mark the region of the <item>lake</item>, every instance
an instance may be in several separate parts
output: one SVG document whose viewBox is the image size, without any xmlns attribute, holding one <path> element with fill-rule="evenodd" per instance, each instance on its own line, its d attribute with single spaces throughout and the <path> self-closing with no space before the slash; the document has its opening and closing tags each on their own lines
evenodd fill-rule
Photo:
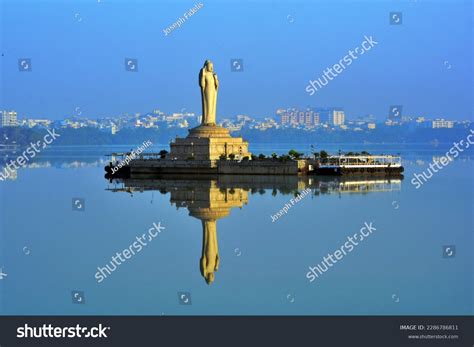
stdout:
<svg viewBox="0 0 474 347">
<path fill-rule="evenodd" d="M 0 314 L 5 315 L 473 315 L 473 172 L 472 149 L 466 151 L 433 176 L 418 189 L 411 183 L 414 173 L 421 173 L 437 157 L 449 150 L 450 144 L 426 145 L 368 144 L 362 145 L 338 144 L 321 146 L 329 152 L 366 150 L 373 154 L 401 154 L 405 171 L 405 179 L 313 177 L 262 177 L 248 176 L 137 178 L 110 182 L 104 178 L 105 153 L 128 150 L 135 145 L 119 147 L 56 147 L 43 153 L 7 180 L 0 183 L 0 269 L 7 275 L 0 280 Z M 366 224 L 371 225 L 371 233 L 311 282 L 306 274 L 329 254 L 347 247 L 348 238 L 359 232 Z M 292 148 L 309 153 L 310 145 L 250 145 L 252 153 L 282 153 Z M 14 159 L 19 153 L 4 154 L 4 161 Z M 157 151 L 168 146 L 156 145 L 150 150 Z"/>
</svg>

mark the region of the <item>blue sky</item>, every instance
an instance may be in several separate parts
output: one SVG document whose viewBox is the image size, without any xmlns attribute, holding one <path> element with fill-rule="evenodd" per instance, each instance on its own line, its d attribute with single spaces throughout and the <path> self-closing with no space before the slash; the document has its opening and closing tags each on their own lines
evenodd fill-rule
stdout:
<svg viewBox="0 0 474 347">
<path fill-rule="evenodd" d="M 387 116 L 390 105 L 403 105 L 403 114 L 454 119 L 473 119 L 472 42 L 472 2 L 455 0 L 437 1 L 422 0 L 324 1 L 201 1 L 204 6 L 181 26 L 166 37 L 162 31 L 200 1 L 148 1 L 87 0 L 78 1 L 2 0 L 1 17 L 2 46 L 0 108 L 17 110 L 21 117 L 40 117 L 58 119 L 75 114 L 77 106 L 84 116 L 92 118 L 160 109 L 166 112 L 179 112 L 182 108 L 200 113 L 200 99 L 197 76 L 205 59 L 211 59 L 221 82 L 218 101 L 218 117 L 247 114 L 257 117 L 273 116 L 277 107 L 343 106 L 349 119 L 371 113 L 381 120 Z M 320 77 L 323 70 L 337 63 L 349 50 L 361 44 L 365 35 L 371 36 L 379 43 L 311 97 L 305 90 L 309 80 Z M 31 58 L 32 72 L 19 72 L 18 58 Z M 402 11 L 402 25 L 389 25 L 389 12 Z M 138 58 L 138 72 L 125 71 L 125 58 Z M 243 72 L 231 72 L 231 58 L 243 59 Z"/>
</svg>

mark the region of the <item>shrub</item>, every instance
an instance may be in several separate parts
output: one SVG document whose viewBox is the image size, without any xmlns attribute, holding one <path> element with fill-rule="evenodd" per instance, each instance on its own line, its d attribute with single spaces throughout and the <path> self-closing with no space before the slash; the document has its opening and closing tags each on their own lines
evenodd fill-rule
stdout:
<svg viewBox="0 0 474 347">
<path fill-rule="evenodd" d="M 162 149 L 159 153 L 161 159 L 167 158 L 166 157 L 166 156 L 168 153 L 168 151 L 163 149 L 163 151 Z"/>
<path fill-rule="evenodd" d="M 293 159 L 299 159 L 302 155 L 303 157 L 303 153 L 297 152 L 296 150 L 292 149 L 288 152 L 289 157 Z"/>
</svg>

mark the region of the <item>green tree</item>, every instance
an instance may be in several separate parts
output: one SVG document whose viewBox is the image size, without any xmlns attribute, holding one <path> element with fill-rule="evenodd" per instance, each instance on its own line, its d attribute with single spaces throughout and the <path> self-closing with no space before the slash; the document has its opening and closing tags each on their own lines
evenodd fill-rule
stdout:
<svg viewBox="0 0 474 347">
<path fill-rule="evenodd" d="M 159 153 L 161 159 L 167 158 L 166 157 L 166 156 L 168 153 L 168 151 L 163 149 L 163 151 L 162 149 Z"/>
<path fill-rule="evenodd" d="M 266 156 L 265 155 L 261 153 L 260 155 L 259 153 L 258 159 L 262 160 L 266 159 Z"/>
<path fill-rule="evenodd" d="M 304 154 L 296 151 L 297 150 L 292 149 L 288 152 L 289 157 L 292 159 L 298 160 L 298 159 Z"/>
<path fill-rule="evenodd" d="M 328 154 L 325 150 L 321 150 L 320 153 L 320 157 L 323 159 L 327 158 L 329 156 Z"/>
<path fill-rule="evenodd" d="M 277 159 L 281 162 L 285 162 L 291 159 L 290 156 L 286 155 L 282 155 Z"/>
<path fill-rule="evenodd" d="M 228 158 L 229 156 L 229 159 L 234 160 L 235 159 L 235 155 L 236 154 L 233 153 L 229 154 Z"/>
</svg>

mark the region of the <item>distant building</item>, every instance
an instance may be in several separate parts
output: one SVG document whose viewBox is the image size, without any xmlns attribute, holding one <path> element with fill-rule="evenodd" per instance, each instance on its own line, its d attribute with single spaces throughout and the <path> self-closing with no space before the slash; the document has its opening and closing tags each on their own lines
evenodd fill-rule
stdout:
<svg viewBox="0 0 474 347">
<path fill-rule="evenodd" d="M 189 124 L 187 120 L 185 118 L 182 122 L 178 123 L 178 127 L 181 128 L 188 128 L 189 126 Z"/>
<path fill-rule="evenodd" d="M 119 131 L 117 126 L 114 124 L 112 124 L 111 129 L 111 134 L 114 135 Z"/>
<path fill-rule="evenodd" d="M 18 126 L 17 117 L 17 112 L 13 111 L 4 111 L 2 112 L 1 127 L 14 127 Z"/>
<path fill-rule="evenodd" d="M 278 109 L 276 112 L 277 118 L 281 119 L 280 120 L 280 124 L 284 126 L 302 127 L 311 128 L 320 124 L 320 115 L 311 109 L 299 110 L 295 108 L 291 108 L 289 109 Z"/>
<path fill-rule="evenodd" d="M 345 124 L 345 117 L 343 108 L 339 107 L 330 107 L 326 108 L 320 107 L 311 108 L 313 112 L 318 114 L 319 118 L 319 123 L 327 124 L 335 126 L 339 126 Z"/>
<path fill-rule="evenodd" d="M 388 119 L 384 124 L 388 126 L 395 126 L 400 125 L 400 123 L 396 121 L 394 121 L 390 119 Z"/>
<path fill-rule="evenodd" d="M 297 112 L 295 109 L 279 109 L 276 111 L 276 115 L 280 120 L 280 124 L 283 125 L 295 125 L 299 123 L 298 121 Z"/>
<path fill-rule="evenodd" d="M 331 118 L 329 123 L 335 126 L 340 126 L 344 125 L 345 121 L 345 116 L 344 111 L 337 110 L 333 110 L 332 113 Z"/>
<path fill-rule="evenodd" d="M 321 123 L 321 121 L 319 113 L 315 112 L 313 113 L 314 119 L 314 125 L 317 126 Z"/>
<path fill-rule="evenodd" d="M 305 113 L 300 111 L 298 113 L 298 124 L 300 125 L 304 125 L 305 123 Z"/>
<path fill-rule="evenodd" d="M 282 125 L 286 125 L 290 124 L 290 116 L 289 114 L 285 112 L 285 113 L 280 114 L 281 119 L 281 123 Z"/>
<path fill-rule="evenodd" d="M 27 122 L 29 128 L 32 128 L 37 126 L 44 127 L 48 127 L 50 126 L 52 122 L 51 120 L 33 119 L 28 119 Z"/>
<path fill-rule="evenodd" d="M 253 118 L 247 115 L 237 115 L 237 117 L 236 118 L 238 122 L 244 122 L 242 123 L 248 122 L 252 122 L 253 120 Z"/>
<path fill-rule="evenodd" d="M 313 112 L 311 111 L 307 111 L 305 115 L 305 126 L 308 127 L 312 127 L 314 124 Z"/>
<path fill-rule="evenodd" d="M 441 119 L 437 119 L 432 121 L 432 127 L 433 129 L 438 128 L 453 128 L 454 126 L 454 122 L 452 121 Z"/>
<path fill-rule="evenodd" d="M 297 113 L 296 111 L 290 113 L 290 124 L 295 125 L 297 125 L 298 124 Z"/>
</svg>

